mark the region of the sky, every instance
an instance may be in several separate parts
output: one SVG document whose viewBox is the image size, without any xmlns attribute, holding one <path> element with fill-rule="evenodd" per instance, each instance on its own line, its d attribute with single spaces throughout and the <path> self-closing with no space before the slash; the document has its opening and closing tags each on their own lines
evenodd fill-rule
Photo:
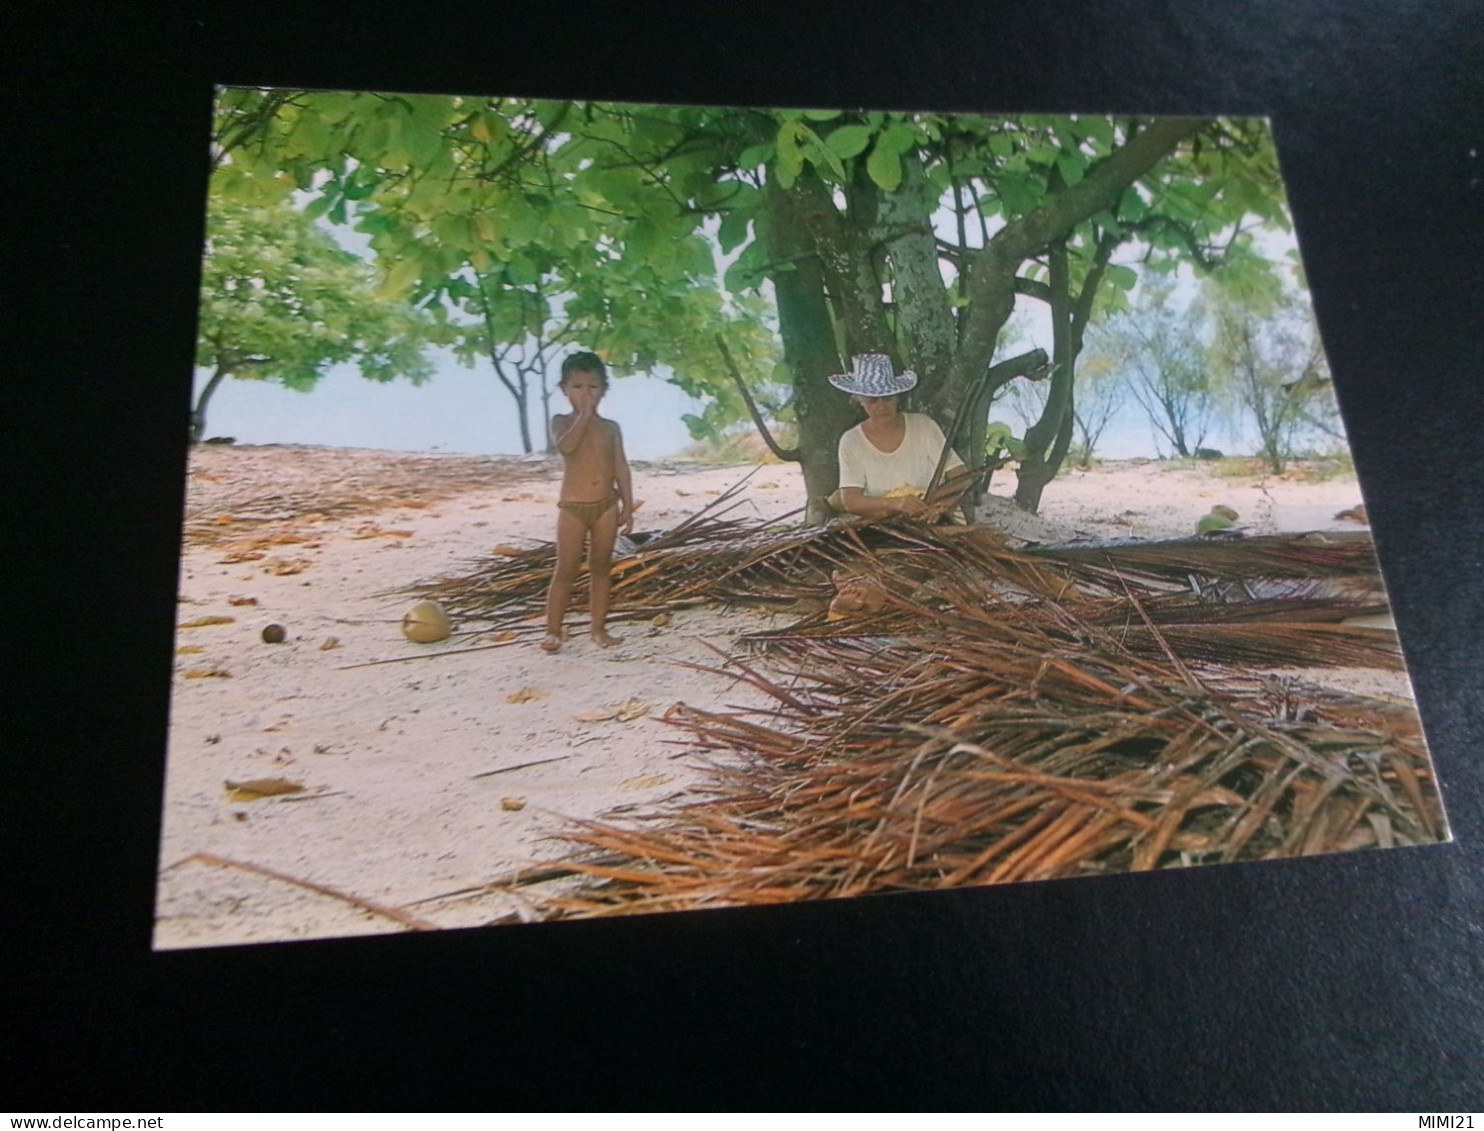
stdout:
<svg viewBox="0 0 1484 1131">
<path fill-rule="evenodd" d="M 362 378 L 353 363 L 332 367 L 312 392 L 299 393 L 272 382 L 231 379 L 222 383 L 207 406 L 207 436 L 229 436 L 243 444 L 297 444 L 510 456 L 523 451 L 515 405 L 487 362 L 471 370 L 460 365 L 445 351 L 434 351 L 436 371 L 428 381 L 416 387 L 404 379 L 384 384 Z M 700 412 L 700 403 L 658 377 L 632 376 L 614 379 L 600 412 L 620 423 L 630 459 L 654 460 L 675 454 L 692 442 L 681 414 Z M 553 395 L 553 412 L 567 410 L 560 393 Z M 197 371 L 198 390 L 206 375 Z M 533 436 L 538 451 L 545 445 Z"/>
</svg>

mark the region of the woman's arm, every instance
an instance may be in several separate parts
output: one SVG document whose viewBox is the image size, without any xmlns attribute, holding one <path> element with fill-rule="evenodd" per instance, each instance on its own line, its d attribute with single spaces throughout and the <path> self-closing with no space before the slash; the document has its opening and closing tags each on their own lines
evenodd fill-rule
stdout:
<svg viewBox="0 0 1484 1131">
<path fill-rule="evenodd" d="M 840 491 L 840 502 L 848 512 L 861 516 L 874 518 L 900 514 L 916 517 L 924 515 L 932 508 L 920 498 L 913 496 L 903 496 L 886 498 L 869 496 L 860 487 L 842 487 Z"/>
</svg>

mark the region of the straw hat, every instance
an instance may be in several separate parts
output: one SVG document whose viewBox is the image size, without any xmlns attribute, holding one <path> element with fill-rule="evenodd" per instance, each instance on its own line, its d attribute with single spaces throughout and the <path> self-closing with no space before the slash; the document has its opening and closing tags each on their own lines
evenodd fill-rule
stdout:
<svg viewBox="0 0 1484 1131">
<path fill-rule="evenodd" d="M 833 375 L 828 378 L 831 384 L 848 393 L 869 397 L 885 397 L 899 395 L 913 389 L 917 382 L 917 375 L 909 369 L 896 375 L 890 358 L 883 354 L 856 355 L 852 358 L 853 368 L 852 373 Z"/>
</svg>

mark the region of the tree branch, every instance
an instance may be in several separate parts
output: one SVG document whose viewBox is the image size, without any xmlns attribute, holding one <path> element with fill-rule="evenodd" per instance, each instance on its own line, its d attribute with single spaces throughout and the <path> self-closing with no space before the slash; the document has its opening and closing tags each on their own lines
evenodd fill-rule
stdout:
<svg viewBox="0 0 1484 1131">
<path fill-rule="evenodd" d="M 721 334 L 717 333 L 714 338 L 725 365 L 736 384 L 758 430 L 769 449 L 778 458 L 786 462 L 802 462 L 802 452 L 797 448 L 783 449 L 773 437 L 738 368 Z"/>
<path fill-rule="evenodd" d="M 1052 301 L 1052 295 L 1051 288 L 1045 283 L 1022 276 L 1017 276 L 1014 281 L 1014 287 L 1015 293 L 1036 299 L 1050 305 Z"/>
</svg>

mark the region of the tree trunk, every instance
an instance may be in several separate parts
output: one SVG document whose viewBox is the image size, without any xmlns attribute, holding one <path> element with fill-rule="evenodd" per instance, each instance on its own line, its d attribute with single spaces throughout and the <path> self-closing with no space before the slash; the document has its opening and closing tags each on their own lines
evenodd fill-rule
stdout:
<svg viewBox="0 0 1484 1131">
<path fill-rule="evenodd" d="M 915 151 L 902 156 L 903 181 L 898 191 L 880 196 L 879 224 L 871 242 L 885 251 L 890 260 L 891 296 L 896 315 L 894 333 L 903 355 L 903 363 L 915 371 L 920 379 L 912 398 L 915 404 L 931 406 L 935 390 L 948 380 L 956 345 L 956 330 L 950 292 L 943 284 L 937 239 L 931 222 L 938 203 L 937 190 L 927 178 Z M 951 422 L 951 415 L 937 421 L 945 430 Z"/>
<path fill-rule="evenodd" d="M 515 396 L 523 450 L 524 454 L 531 454 L 534 450 L 528 414 L 529 397 L 523 374 L 519 394 Z"/>
<path fill-rule="evenodd" d="M 1051 248 L 1049 259 L 1049 283 L 1053 332 L 1053 372 L 1045 406 L 1039 420 L 1027 430 L 1024 439 L 1026 453 L 1017 472 L 1016 504 L 1025 510 L 1035 513 L 1045 487 L 1055 475 L 1065 455 L 1067 444 L 1058 444 L 1071 426 L 1073 384 L 1075 375 L 1075 360 L 1068 256 L 1065 241 L 1057 241 Z"/>
<path fill-rule="evenodd" d="M 542 417 L 542 434 L 544 438 L 544 452 L 548 455 L 556 455 L 556 447 L 551 435 L 551 410 L 550 406 L 551 392 L 544 369 L 541 376 L 540 397 Z"/>
<path fill-rule="evenodd" d="M 1032 513 L 1038 512 L 1041 498 L 1045 488 L 1055 477 L 1069 452 L 1075 427 L 1074 404 L 1070 401 L 1049 453 L 1029 466 L 1023 462 L 1017 476 L 1015 503 L 1022 509 Z"/>
<path fill-rule="evenodd" d="M 200 443 L 205 437 L 206 409 L 208 402 L 224 378 L 231 372 L 225 365 L 219 365 L 199 395 L 190 415 L 189 432 L 189 442 Z"/>
<path fill-rule="evenodd" d="M 828 376 L 845 371 L 835 346 L 834 325 L 826 298 L 820 260 L 811 254 L 814 246 L 788 194 L 770 182 L 765 191 L 766 211 L 759 218 L 760 233 L 771 261 L 788 267 L 772 273 L 785 361 L 793 378 L 795 415 L 798 423 L 798 444 L 808 500 L 807 518 L 815 523 L 825 518 L 824 499 L 838 487 L 838 442 L 841 435 L 858 420 L 848 397 L 828 383 Z"/>
</svg>

